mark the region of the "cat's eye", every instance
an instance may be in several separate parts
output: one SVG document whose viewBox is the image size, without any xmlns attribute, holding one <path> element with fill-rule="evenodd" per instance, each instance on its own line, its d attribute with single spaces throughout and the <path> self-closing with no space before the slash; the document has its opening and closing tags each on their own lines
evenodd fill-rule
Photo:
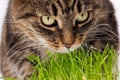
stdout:
<svg viewBox="0 0 120 80">
<path fill-rule="evenodd" d="M 76 20 L 78 21 L 76 22 L 83 22 L 87 20 L 89 16 L 89 12 L 85 11 L 87 12 L 81 13 L 79 14 Z"/>
<path fill-rule="evenodd" d="M 51 17 L 47 16 L 42 16 L 41 20 L 44 25 L 49 26 L 53 25 L 55 23 L 55 19 Z"/>
</svg>

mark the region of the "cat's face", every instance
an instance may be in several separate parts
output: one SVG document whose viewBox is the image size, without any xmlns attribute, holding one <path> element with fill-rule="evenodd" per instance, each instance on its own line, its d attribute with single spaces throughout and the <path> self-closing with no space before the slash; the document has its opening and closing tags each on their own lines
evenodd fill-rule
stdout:
<svg viewBox="0 0 120 80">
<path fill-rule="evenodd" d="M 91 30 L 102 18 L 102 20 L 106 19 L 107 15 L 108 14 L 103 14 L 105 13 L 103 9 L 102 11 L 102 0 L 12 0 L 13 2 L 11 7 L 12 15 L 16 21 L 17 20 L 22 26 L 21 25 L 20 29 L 25 29 L 23 30 L 25 34 L 26 35 L 32 40 L 38 44 L 51 51 L 51 50 L 54 51 L 63 53 L 68 51 L 68 49 L 71 51 L 81 46 L 82 43 L 85 42 L 85 41 L 88 36 L 88 32 L 89 34 Z"/>
</svg>

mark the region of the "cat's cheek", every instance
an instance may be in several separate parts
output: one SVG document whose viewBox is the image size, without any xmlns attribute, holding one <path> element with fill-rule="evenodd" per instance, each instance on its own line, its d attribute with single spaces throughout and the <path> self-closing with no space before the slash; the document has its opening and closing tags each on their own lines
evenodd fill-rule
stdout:
<svg viewBox="0 0 120 80">
<path fill-rule="evenodd" d="M 53 53 L 57 53 L 56 52 L 60 53 L 64 53 L 68 52 L 68 49 L 61 43 L 60 43 L 56 45 L 53 43 L 48 41 L 43 38 L 38 37 L 40 38 L 37 39 L 40 46 L 42 46 L 42 48 L 47 50 Z"/>
</svg>

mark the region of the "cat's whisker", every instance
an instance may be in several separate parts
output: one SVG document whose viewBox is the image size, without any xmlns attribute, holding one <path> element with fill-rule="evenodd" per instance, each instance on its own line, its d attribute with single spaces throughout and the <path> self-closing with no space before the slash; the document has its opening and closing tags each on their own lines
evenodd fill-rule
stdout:
<svg viewBox="0 0 120 80">
<path fill-rule="evenodd" d="M 49 54 L 45 53 L 40 51 L 42 50 L 38 50 L 41 48 L 41 44 L 40 46 L 36 46 L 32 47 L 34 48 L 34 51 L 31 53 L 34 54 L 39 55 L 40 59 L 44 60 L 49 58 L 48 57 L 47 55 Z M 43 44 L 43 46 L 44 46 L 44 45 Z M 43 58 L 45 59 L 42 59 Z"/>
<path fill-rule="evenodd" d="M 25 39 L 24 35 L 20 35 L 22 36 L 18 39 L 21 39 L 11 47 L 7 53 L 6 57 L 7 56 L 14 54 L 15 49 L 17 51 L 19 51 L 19 49 L 23 49 L 27 47 L 32 47 L 33 46 L 32 42 L 31 44 L 28 43 L 32 41 L 31 40 Z"/>
<path fill-rule="evenodd" d="M 104 31 L 100 31 L 103 33 L 96 32 L 88 34 L 88 37 L 95 37 L 103 35 L 107 35 L 107 37 L 112 38 L 110 39 L 114 38 L 114 36 L 109 34 L 110 33 L 108 33 Z M 94 33 L 95 33 L 95 34 L 94 35 Z"/>
<path fill-rule="evenodd" d="M 6 18 L 4 24 L 10 23 L 8 24 L 15 23 L 20 23 L 18 21 L 14 21 L 7 19 Z"/>
<path fill-rule="evenodd" d="M 104 34 L 112 38 L 114 37 L 119 38 L 119 36 L 114 32 L 109 29 L 103 28 L 97 28 L 94 30 L 92 30 L 90 34 L 96 34 L 97 35 L 102 34 L 100 35 Z M 112 35 L 111 36 L 111 34 L 112 34 Z"/>
<path fill-rule="evenodd" d="M 16 49 L 11 53 L 12 52 L 8 53 L 12 55 L 8 56 L 5 57 L 9 57 L 9 59 L 13 59 L 11 58 L 15 57 L 20 58 L 18 57 L 16 56 L 19 55 L 17 56 L 21 55 L 21 57 L 25 58 L 23 57 L 27 56 L 26 57 L 30 55 L 31 54 L 28 50 L 27 53 L 25 53 L 22 51 L 32 48 L 30 47 L 35 47 L 33 46 L 21 46 L 23 47 L 19 47 L 16 51 Z M 19 54 L 18 54 L 18 53 L 19 53 Z"/>
<path fill-rule="evenodd" d="M 103 24 L 98 24 L 93 27 L 96 28 L 104 26 L 108 28 L 112 28 L 109 24 L 105 23 L 101 23 Z"/>
<path fill-rule="evenodd" d="M 114 10 L 110 10 L 112 11 L 106 11 L 104 13 L 104 11 L 100 13 L 103 14 L 114 13 Z"/>
<path fill-rule="evenodd" d="M 108 37 L 97 37 L 101 35 L 97 34 L 99 35 L 95 34 L 97 35 L 90 35 L 87 37 L 90 41 L 92 38 L 93 36 L 93 38 L 99 40 L 97 39 L 101 40 L 105 40 L 112 41 L 116 41 L 113 36 L 108 35 L 110 36 Z"/>
<path fill-rule="evenodd" d="M 10 33 L 19 34 L 23 34 L 25 32 L 21 32 L 15 31 L 14 32 L 10 32 Z"/>
<path fill-rule="evenodd" d="M 37 32 L 33 29 L 27 27 L 26 29 L 32 32 L 32 33 L 35 32 L 33 33 L 38 35 L 41 34 Z"/>
<path fill-rule="evenodd" d="M 86 41 L 96 41 L 96 40 L 99 40 L 99 41 L 105 41 L 108 40 L 108 41 L 116 41 L 115 39 L 113 40 L 113 39 L 107 39 L 107 38 L 96 38 L 96 39 L 87 39 Z M 106 39 L 106 40 L 105 40 Z"/>
<path fill-rule="evenodd" d="M 109 24 L 99 24 L 89 30 L 88 33 L 88 35 L 92 33 L 93 34 L 97 34 L 98 33 L 102 34 L 106 34 L 110 36 L 114 35 L 115 36 L 118 38 L 118 35 L 113 31 L 111 31 L 111 27 L 112 28 Z M 102 27 L 102 26 L 106 26 L 106 27 Z M 113 35 L 108 34 L 111 33 Z M 106 28 L 107 26 L 109 28 Z M 104 33 L 101 33 L 102 32 Z"/>
<path fill-rule="evenodd" d="M 98 49 L 91 45 L 84 43 L 83 42 L 81 48 L 86 47 L 84 48 L 91 49 L 97 50 L 102 51 Z"/>
</svg>

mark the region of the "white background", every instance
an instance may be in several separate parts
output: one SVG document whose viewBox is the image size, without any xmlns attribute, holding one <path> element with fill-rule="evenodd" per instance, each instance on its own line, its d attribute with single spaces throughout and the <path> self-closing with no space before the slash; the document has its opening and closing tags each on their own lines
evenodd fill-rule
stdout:
<svg viewBox="0 0 120 80">
<path fill-rule="evenodd" d="M 7 10 L 8 2 L 9 0 L 0 0 L 0 41 L 1 41 L 1 31 L 2 31 L 2 26 L 4 19 Z M 119 33 L 120 33 L 120 0 L 110 0 L 113 4 L 116 11 L 115 15 L 116 14 L 117 17 L 118 25 L 119 26 Z M 120 64 L 120 57 L 118 61 L 119 61 Z M 120 68 L 120 65 L 119 65 L 119 68 Z M 120 80 L 120 78 L 118 80 Z M 120 69 L 119 70 L 120 70 Z M 1 79 L 0 80 L 1 80 Z"/>
</svg>

